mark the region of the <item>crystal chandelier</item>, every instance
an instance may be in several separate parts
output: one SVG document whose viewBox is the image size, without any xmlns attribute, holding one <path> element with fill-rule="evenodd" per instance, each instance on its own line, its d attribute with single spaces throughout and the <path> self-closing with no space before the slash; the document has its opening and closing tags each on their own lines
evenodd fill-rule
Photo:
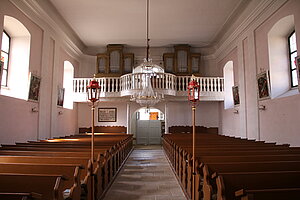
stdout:
<svg viewBox="0 0 300 200">
<path fill-rule="evenodd" d="M 133 70 L 133 73 L 141 73 L 142 91 L 139 91 L 132 95 L 131 101 L 136 101 L 136 102 L 145 107 L 149 109 L 150 107 L 155 105 L 156 104 L 164 98 L 163 94 L 157 94 L 159 93 L 153 91 L 152 85 L 151 83 L 151 79 L 156 77 L 159 75 L 155 73 L 164 73 L 164 71 L 161 67 L 157 65 L 152 62 L 152 59 L 149 58 L 149 47 L 150 49 L 149 43 L 150 39 L 149 38 L 149 0 L 147 0 L 147 29 L 146 31 L 147 43 L 146 58 L 144 58 L 144 62 L 138 66 Z"/>
</svg>

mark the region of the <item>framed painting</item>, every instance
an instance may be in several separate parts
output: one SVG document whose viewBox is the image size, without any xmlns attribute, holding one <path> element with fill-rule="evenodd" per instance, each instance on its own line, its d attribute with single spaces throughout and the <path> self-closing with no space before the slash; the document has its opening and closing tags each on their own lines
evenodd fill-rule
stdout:
<svg viewBox="0 0 300 200">
<path fill-rule="evenodd" d="M 233 98 L 234 106 L 238 106 L 240 104 L 239 93 L 239 87 L 237 86 L 233 86 L 232 88 Z"/>
<path fill-rule="evenodd" d="M 297 56 L 295 59 L 295 63 L 297 72 L 298 84 L 298 89 L 300 92 L 300 83 L 299 85 L 300 81 L 300 56 Z"/>
<path fill-rule="evenodd" d="M 116 122 L 117 120 L 117 108 L 98 108 L 98 122 Z"/>
<path fill-rule="evenodd" d="M 257 79 L 258 93 L 258 100 L 270 99 L 270 88 L 269 75 L 269 71 L 267 70 L 263 72 L 262 72 L 257 75 Z"/>
<path fill-rule="evenodd" d="M 29 87 L 28 100 L 33 101 L 34 101 L 38 102 L 39 100 L 39 94 L 41 78 L 31 73 L 30 74 L 29 79 L 30 83 L 29 81 Z"/>
<path fill-rule="evenodd" d="M 62 88 L 58 87 L 58 91 L 57 102 L 57 106 L 63 107 L 64 99 L 65 88 Z"/>
</svg>

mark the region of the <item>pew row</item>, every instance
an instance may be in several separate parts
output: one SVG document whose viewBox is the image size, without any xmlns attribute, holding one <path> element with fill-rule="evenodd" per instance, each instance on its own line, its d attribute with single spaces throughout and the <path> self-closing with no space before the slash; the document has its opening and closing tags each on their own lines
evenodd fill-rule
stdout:
<svg viewBox="0 0 300 200">
<path fill-rule="evenodd" d="M 78 137 L 74 136 L 46 140 L 36 141 L 30 141 L 27 143 L 18 143 L 15 145 L 3 145 L 0 149 L 0 169 L 5 166 L 12 165 L 34 166 L 38 168 L 47 165 L 64 165 L 77 164 L 82 166 L 81 173 L 78 175 L 76 184 L 74 182 L 73 186 L 77 184 L 76 191 L 80 192 L 73 192 L 70 180 L 67 177 L 66 183 L 63 187 L 64 191 L 69 191 L 64 193 L 66 199 L 92 199 L 92 195 L 94 195 L 96 199 L 100 199 L 108 188 L 111 183 L 132 149 L 132 135 L 98 135 L 95 139 L 95 154 L 93 167 L 91 164 L 90 157 L 90 136 L 82 136 Z M 6 172 L 10 172 L 16 174 L 25 172 L 15 167 L 10 171 L 7 167 Z M 94 189 L 95 193 L 91 194 L 90 190 L 92 181 L 94 181 L 95 185 Z M 51 170 L 44 170 L 45 173 L 53 173 L 54 169 Z M 70 170 L 67 175 L 70 176 L 71 170 Z M 76 197 L 72 194 L 76 193 Z"/>
<path fill-rule="evenodd" d="M 195 161 L 196 165 L 195 182 L 195 199 L 223 199 L 235 199 L 234 195 L 235 191 L 231 191 L 231 196 L 224 195 L 226 190 L 226 182 L 220 185 L 220 180 L 224 180 L 216 174 L 237 173 L 271 173 L 276 174 L 293 172 L 299 170 L 300 152 L 300 148 L 291 147 L 287 144 L 278 145 L 275 143 L 266 143 L 263 141 L 258 141 L 212 134 L 196 133 Z M 163 147 L 173 169 L 176 174 L 181 186 L 187 195 L 191 197 L 192 191 L 192 181 L 193 177 L 192 170 L 192 134 L 184 134 L 176 133 L 174 134 L 166 134 L 163 138 Z M 271 192 L 266 185 L 262 185 L 258 188 L 238 188 L 238 190 L 244 189 L 244 191 L 261 191 L 255 193 L 256 197 L 269 195 L 267 191 Z M 278 188 L 272 188 L 272 190 L 285 191 L 294 191 L 283 183 L 278 185 Z M 249 195 L 241 195 L 244 199 L 255 195 L 249 193 Z M 292 193 L 297 194 L 297 189 Z M 299 188 L 296 184 L 293 188 Z M 266 182 L 269 180 L 261 180 Z M 218 179 L 219 184 L 216 183 Z M 256 178 L 259 180 L 259 176 Z"/>
</svg>

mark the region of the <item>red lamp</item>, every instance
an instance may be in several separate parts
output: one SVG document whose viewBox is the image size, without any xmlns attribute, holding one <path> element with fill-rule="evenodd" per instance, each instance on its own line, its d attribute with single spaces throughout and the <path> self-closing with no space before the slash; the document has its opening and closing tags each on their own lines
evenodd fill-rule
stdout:
<svg viewBox="0 0 300 200">
<path fill-rule="evenodd" d="M 194 103 L 195 103 L 200 100 L 200 86 L 197 81 L 196 81 L 192 78 L 193 79 L 189 82 L 188 89 L 188 100 Z"/>
<path fill-rule="evenodd" d="M 87 87 L 87 92 L 88 100 L 92 102 L 97 102 L 99 100 L 100 92 L 100 88 L 99 83 L 95 78 L 94 76 L 94 78 Z"/>
</svg>

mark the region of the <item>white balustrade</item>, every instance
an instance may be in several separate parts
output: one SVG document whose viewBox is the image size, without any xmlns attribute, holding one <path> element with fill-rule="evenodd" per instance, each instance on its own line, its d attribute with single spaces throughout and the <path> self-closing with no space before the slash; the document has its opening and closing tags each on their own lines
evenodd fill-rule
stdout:
<svg viewBox="0 0 300 200">
<path fill-rule="evenodd" d="M 142 79 L 145 74 L 141 73 L 134 74 L 127 74 L 120 77 L 113 77 L 95 78 L 99 82 L 101 95 L 103 97 L 118 97 L 127 96 L 131 95 L 137 91 L 142 89 Z M 176 76 L 172 74 L 168 73 L 156 73 L 156 75 L 151 77 L 151 83 L 154 90 L 165 95 L 180 96 L 187 96 L 187 88 L 192 76 Z M 196 81 L 200 84 L 200 92 L 201 96 L 205 97 L 206 96 L 213 100 L 224 100 L 224 77 L 195 77 Z M 86 88 L 89 83 L 93 78 L 73 78 L 73 92 L 75 97 L 75 101 L 86 101 Z"/>
</svg>

